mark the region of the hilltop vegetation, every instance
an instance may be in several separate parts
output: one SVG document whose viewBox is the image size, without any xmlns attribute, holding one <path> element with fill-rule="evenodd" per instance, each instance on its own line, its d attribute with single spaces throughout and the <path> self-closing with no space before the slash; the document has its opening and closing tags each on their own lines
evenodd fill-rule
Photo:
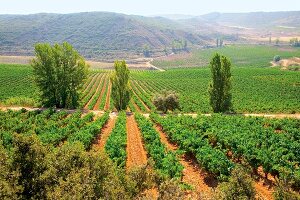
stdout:
<svg viewBox="0 0 300 200">
<path fill-rule="evenodd" d="M 90 13 L 60 14 L 44 14 L 22 15 L 0 15 L 0 54 L 8 54 L 12 55 L 21 54 L 32 55 L 34 44 L 40 42 L 61 43 L 66 41 L 73 45 L 81 54 L 87 58 L 115 58 L 117 54 L 121 58 L 130 55 L 137 55 L 141 53 L 144 45 L 148 45 L 152 49 L 162 49 L 166 46 L 170 46 L 174 40 L 184 40 L 197 45 L 202 45 L 206 43 L 202 36 L 185 31 L 182 25 L 174 21 L 159 17 L 150 17 L 134 16 L 114 13 L 102 12 L 92 12 Z"/>
</svg>

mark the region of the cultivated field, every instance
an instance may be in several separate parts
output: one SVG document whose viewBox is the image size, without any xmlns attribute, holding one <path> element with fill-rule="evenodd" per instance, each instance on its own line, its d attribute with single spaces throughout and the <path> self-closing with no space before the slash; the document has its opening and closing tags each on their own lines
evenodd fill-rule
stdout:
<svg viewBox="0 0 300 200">
<path fill-rule="evenodd" d="M 124 175 L 140 166 L 147 176 L 161 177 L 150 184 L 150 179 L 143 183 L 143 193 L 150 199 L 156 199 L 167 190 L 159 184 L 166 179 L 177 179 L 182 190 L 182 199 L 213 199 L 216 188 L 231 178 L 233 168 L 241 163 L 249 167 L 251 180 L 256 192 L 256 199 L 273 200 L 278 178 L 290 175 L 289 189 L 295 193 L 299 193 L 300 185 L 300 134 L 299 114 L 300 110 L 300 71 L 282 70 L 278 67 L 270 67 L 270 60 L 277 54 L 284 58 L 296 56 L 300 50 L 292 48 L 282 49 L 275 47 L 234 46 L 218 49 L 221 53 L 231 57 L 233 62 L 232 72 L 233 84 L 232 88 L 234 115 L 213 114 L 208 102 L 208 85 L 210 81 L 210 69 L 206 66 L 209 58 L 217 49 L 199 50 L 174 58 L 161 58 L 152 63 L 167 70 L 131 70 L 130 81 L 132 96 L 127 112 L 115 112 L 111 96 L 110 70 L 96 69 L 91 70 L 81 92 L 81 109 L 77 110 L 56 111 L 49 109 L 38 109 L 30 111 L 19 108 L 15 111 L 9 110 L 9 106 L 20 106 L 39 107 L 38 92 L 34 84 L 32 68 L 28 65 L 0 64 L 0 101 L 2 106 L 8 106 L 8 111 L 0 111 L 0 140 L 8 156 L 17 149 L 18 143 L 14 142 L 18 136 L 33 135 L 51 151 L 58 152 L 67 145 L 81 145 L 85 152 L 106 153 L 116 168 L 121 184 L 125 181 Z M 179 95 L 181 109 L 166 115 L 157 114 L 152 100 L 155 95 L 165 89 L 176 91 Z M 271 118 L 242 116 L 242 114 L 266 114 L 274 114 Z M 171 69 L 182 67 L 198 67 L 197 68 Z M 46 173 L 48 168 L 44 168 L 40 174 Z M 136 173 L 135 178 L 145 177 Z M 73 155 L 76 162 L 79 153 Z M 62 156 L 70 151 L 66 149 Z"/>
</svg>

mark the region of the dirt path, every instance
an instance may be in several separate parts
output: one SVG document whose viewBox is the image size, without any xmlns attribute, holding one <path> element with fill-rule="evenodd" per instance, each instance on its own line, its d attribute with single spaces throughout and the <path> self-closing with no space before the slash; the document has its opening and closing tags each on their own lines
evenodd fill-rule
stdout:
<svg viewBox="0 0 300 200">
<path fill-rule="evenodd" d="M 101 130 L 100 134 L 98 136 L 95 141 L 93 146 L 97 149 L 104 150 L 106 142 L 115 125 L 117 116 L 115 115 L 111 115 L 107 122 Z"/>
<path fill-rule="evenodd" d="M 140 108 L 135 102 L 132 98 L 131 101 L 131 102 L 134 107 L 136 111 L 136 112 L 141 113 L 142 113 L 142 112 Z"/>
<path fill-rule="evenodd" d="M 136 122 L 134 118 L 134 115 L 128 115 L 127 118 L 126 128 L 127 130 L 127 147 L 126 149 L 127 153 L 127 157 L 126 168 L 129 169 L 133 167 L 136 167 L 147 164 L 147 155 L 142 143 L 142 140 L 140 131 Z"/>
<path fill-rule="evenodd" d="M 185 154 L 180 158 L 180 163 L 182 164 L 184 168 L 183 173 L 183 182 L 187 183 L 195 188 L 195 191 L 191 191 L 187 193 L 187 198 L 197 199 L 200 198 L 199 193 L 203 196 L 210 197 L 212 196 L 212 189 L 217 186 L 217 180 L 208 175 L 204 170 L 202 170 L 195 160 L 190 156 L 189 156 Z M 155 124 L 155 128 L 159 134 L 162 142 L 166 145 L 169 150 L 176 150 L 179 148 L 174 144 L 170 143 L 165 133 L 163 132 L 161 127 Z"/>
<path fill-rule="evenodd" d="M 99 107 L 104 93 L 107 85 L 108 84 L 110 83 L 104 83 L 104 84 L 101 90 L 100 94 L 94 107 L 93 110 L 99 110 Z M 106 79 L 106 77 L 104 81 L 108 80 Z"/>
<path fill-rule="evenodd" d="M 104 108 L 105 111 L 109 110 L 110 106 L 110 102 L 111 88 L 111 84 L 109 81 L 109 87 L 108 85 L 106 100 Z"/>
</svg>

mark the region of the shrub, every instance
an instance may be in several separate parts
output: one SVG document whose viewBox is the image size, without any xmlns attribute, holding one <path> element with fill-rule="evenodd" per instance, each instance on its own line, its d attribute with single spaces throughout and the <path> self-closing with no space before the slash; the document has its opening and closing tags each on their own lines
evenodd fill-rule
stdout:
<svg viewBox="0 0 300 200">
<path fill-rule="evenodd" d="M 163 90 L 164 91 L 160 94 L 158 94 L 154 97 L 153 102 L 154 106 L 155 104 L 156 109 L 163 112 L 164 113 L 166 113 L 168 110 L 173 111 L 176 109 L 179 109 L 179 97 L 177 93 L 173 91 L 169 91 Z"/>
<path fill-rule="evenodd" d="M 252 184 L 252 180 L 250 176 L 245 168 L 240 166 L 238 166 L 233 169 L 232 174 L 228 182 L 221 183 L 218 187 L 217 190 L 216 198 L 222 200 L 237 199 L 241 199 L 254 200 L 255 198 L 255 190 Z"/>
<path fill-rule="evenodd" d="M 278 62 L 282 59 L 281 58 L 279 55 L 275 55 L 277 56 L 274 56 L 273 60 L 275 61 L 273 62 Z"/>
</svg>

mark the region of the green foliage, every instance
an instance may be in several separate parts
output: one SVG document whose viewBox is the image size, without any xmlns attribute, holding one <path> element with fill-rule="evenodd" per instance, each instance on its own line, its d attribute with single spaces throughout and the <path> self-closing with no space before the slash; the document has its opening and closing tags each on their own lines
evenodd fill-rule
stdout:
<svg viewBox="0 0 300 200">
<path fill-rule="evenodd" d="M 234 165 L 224 154 L 220 149 L 214 148 L 209 144 L 209 141 L 206 136 L 201 135 L 195 130 L 191 130 L 185 126 L 188 122 L 184 116 L 180 117 L 172 116 L 167 116 L 166 118 L 160 117 L 154 113 L 149 116 L 157 123 L 161 125 L 171 141 L 177 143 L 181 149 L 189 153 L 194 154 L 196 158 L 200 165 L 217 177 L 221 180 L 226 180 L 230 174 L 230 172 Z M 192 122 L 192 118 L 190 118 L 189 121 Z M 181 122 L 181 120 L 186 122 Z"/>
<path fill-rule="evenodd" d="M 168 130 L 173 138 L 177 140 L 182 140 L 182 144 L 193 151 L 193 146 L 199 147 L 207 138 L 208 146 L 202 147 L 197 157 L 200 163 L 204 160 L 208 162 L 202 164 L 212 171 L 215 170 L 214 165 L 223 159 L 221 155 L 230 151 L 234 159 L 246 161 L 255 172 L 259 166 L 262 166 L 265 173 L 271 173 L 272 175 L 281 177 L 286 175 L 281 171 L 288 171 L 291 176 L 293 186 L 299 189 L 300 183 L 299 168 L 298 168 L 300 157 L 299 151 L 300 147 L 299 138 L 299 120 L 295 119 L 271 119 L 248 117 L 214 115 L 209 117 L 201 116 L 194 118 L 189 116 L 171 117 L 164 119 L 158 118 L 158 121 L 162 123 L 164 129 Z M 219 157 L 216 161 L 210 158 L 205 158 L 205 154 L 211 147 L 220 153 Z M 192 140 L 178 133 L 185 133 L 194 136 Z M 226 166 L 220 163 L 220 167 L 216 170 L 226 170 Z M 278 130 L 283 132 L 277 135 Z M 218 154 L 211 156 L 217 158 Z M 174 135 L 176 132 L 178 136 Z"/>
<path fill-rule="evenodd" d="M 274 56 L 273 60 L 274 62 L 278 62 L 282 59 L 281 58 L 279 55 L 275 55 L 277 56 Z"/>
<path fill-rule="evenodd" d="M 115 71 L 113 74 L 110 78 L 111 84 L 112 82 L 112 87 L 111 96 L 113 100 L 115 108 L 119 111 L 121 110 L 125 110 L 127 107 L 130 100 L 130 95 L 129 76 L 129 70 L 127 66 L 125 61 L 115 61 L 115 66 L 114 64 Z"/>
<path fill-rule="evenodd" d="M 109 137 L 105 145 L 105 149 L 109 156 L 117 165 L 121 167 L 125 167 L 126 161 L 126 143 L 127 139 L 126 130 L 126 114 L 124 111 L 119 113 L 118 118 L 116 122 L 116 124 Z"/>
<path fill-rule="evenodd" d="M 218 195 L 217 199 L 224 200 L 252 200 L 256 199 L 255 196 L 255 190 L 252 184 L 252 180 L 250 176 L 246 170 L 242 167 L 240 166 L 236 166 L 232 171 L 231 177 L 230 177 L 228 182 L 221 183 L 218 187 L 217 190 Z"/>
<path fill-rule="evenodd" d="M 47 107 L 68 108 L 76 108 L 79 104 L 79 90 L 87 76 L 87 66 L 84 60 L 73 47 L 69 44 L 65 42 L 62 45 L 56 44 L 53 47 L 49 44 L 37 44 L 35 47 L 35 52 L 36 58 L 33 59 L 31 64 L 34 70 L 35 80 L 37 85 L 41 92 L 41 100 L 43 105 Z"/>
<path fill-rule="evenodd" d="M 69 143 L 73 143 L 77 141 L 81 142 L 84 145 L 85 149 L 88 149 L 93 141 L 93 140 L 95 137 L 99 132 L 103 126 L 107 121 L 109 117 L 109 113 L 105 113 L 105 114 L 97 119 L 92 123 L 81 129 L 77 132 L 72 134 L 68 139 Z"/>
<path fill-rule="evenodd" d="M 155 164 L 155 168 L 160 171 L 163 176 L 166 176 L 172 178 L 181 178 L 182 174 L 183 166 L 180 164 L 175 152 L 168 151 L 165 145 L 161 143 L 160 136 L 159 138 L 159 133 L 154 129 L 153 124 L 140 114 L 135 114 L 135 118 L 138 124 L 141 131 L 146 148 L 147 151 L 151 158 L 154 160 Z"/>
<path fill-rule="evenodd" d="M 232 77 L 234 80 L 232 83 L 232 96 L 237 97 L 232 99 L 232 103 L 234 106 L 234 111 L 240 113 L 296 113 L 300 112 L 299 101 L 300 92 L 299 87 L 299 71 L 295 71 L 281 70 L 277 68 L 242 68 L 232 67 Z M 145 97 L 152 99 L 155 95 L 163 90 L 172 90 L 179 94 L 180 110 L 186 113 L 196 112 L 207 113 L 211 112 L 211 108 L 208 101 L 209 97 L 207 90 L 207 87 L 210 81 L 210 72 L 209 68 L 201 68 L 197 69 L 174 69 L 163 72 L 153 71 L 143 71 L 141 72 L 131 71 L 132 80 L 143 88 L 142 92 Z M 269 61 L 273 59 L 274 54 L 270 57 Z"/>
<path fill-rule="evenodd" d="M 230 69 L 231 63 L 226 57 L 222 56 L 222 58 L 219 54 L 215 54 L 211 61 L 210 66 L 211 71 L 212 75 L 212 81 L 209 86 L 210 105 L 211 105 L 214 112 L 216 113 L 228 111 L 231 109 L 232 105 L 231 100 L 232 96 L 230 91 L 232 87 L 231 82 L 231 73 Z"/>
<path fill-rule="evenodd" d="M 180 108 L 179 103 L 179 97 L 177 93 L 173 91 L 169 91 L 163 90 L 161 94 L 158 94 L 154 97 L 153 102 L 154 106 L 155 104 L 156 109 L 163 112 L 164 113 L 166 113 L 168 110 L 173 111 Z"/>
</svg>

